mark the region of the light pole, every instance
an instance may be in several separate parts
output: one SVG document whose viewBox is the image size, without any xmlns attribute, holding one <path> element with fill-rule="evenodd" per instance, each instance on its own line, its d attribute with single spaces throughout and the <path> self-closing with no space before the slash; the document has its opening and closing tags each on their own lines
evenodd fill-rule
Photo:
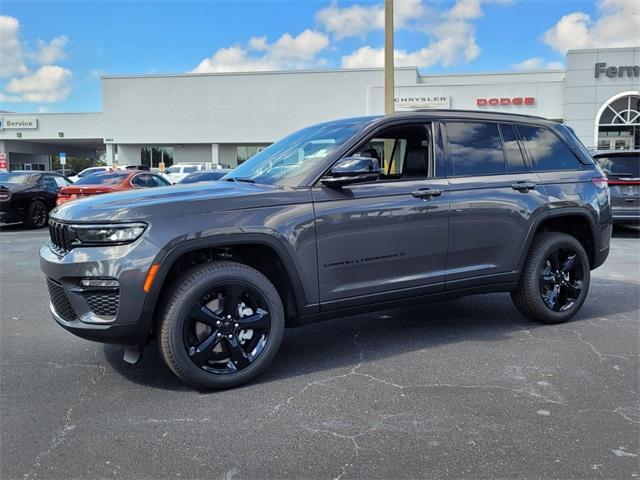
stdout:
<svg viewBox="0 0 640 480">
<path fill-rule="evenodd" d="M 393 0 L 385 0 L 385 41 L 384 64 L 384 72 L 385 82 L 384 86 L 385 104 L 385 114 L 390 114 L 394 113 L 394 35 L 393 12 Z"/>
</svg>

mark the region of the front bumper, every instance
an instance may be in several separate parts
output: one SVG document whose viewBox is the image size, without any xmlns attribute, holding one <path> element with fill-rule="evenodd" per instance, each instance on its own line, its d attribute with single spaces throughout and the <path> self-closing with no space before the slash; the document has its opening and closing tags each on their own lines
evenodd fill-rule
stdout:
<svg viewBox="0 0 640 480">
<path fill-rule="evenodd" d="M 40 263 L 42 271 L 46 276 L 50 294 L 50 310 L 55 321 L 64 328 L 80 337 L 94 341 L 130 345 L 143 344 L 149 335 L 150 321 L 142 314 L 146 297 L 143 288 L 145 279 L 154 256 L 158 250 L 153 244 L 141 239 L 133 243 L 120 246 L 86 247 L 76 248 L 63 255 L 56 253 L 49 242 L 40 249 Z M 113 285 L 108 288 L 83 286 L 81 280 L 108 280 Z"/>
<path fill-rule="evenodd" d="M 9 223 L 22 222 L 24 219 L 24 212 L 16 210 L 9 205 L 9 202 L 0 202 L 0 223 Z"/>
</svg>

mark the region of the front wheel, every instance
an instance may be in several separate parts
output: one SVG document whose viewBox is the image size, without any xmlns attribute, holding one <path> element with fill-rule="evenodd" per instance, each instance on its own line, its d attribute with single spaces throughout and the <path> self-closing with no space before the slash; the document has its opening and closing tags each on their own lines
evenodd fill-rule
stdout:
<svg viewBox="0 0 640 480">
<path fill-rule="evenodd" d="M 583 246 L 575 237 L 556 232 L 549 232 L 537 235 L 525 264 L 517 289 L 511 293 L 512 300 L 521 313 L 530 318 L 544 323 L 555 324 L 567 321 L 579 311 L 586 298 L 590 282 L 590 264 Z"/>
<path fill-rule="evenodd" d="M 38 200 L 34 200 L 30 205 L 24 220 L 24 225 L 28 228 L 40 228 L 44 227 L 47 223 L 48 217 L 48 212 L 47 207 L 44 202 Z"/>
<path fill-rule="evenodd" d="M 284 313 L 281 300 L 273 284 L 260 272 L 248 266 L 232 262 L 214 262 L 197 266 L 184 274 L 169 288 L 166 306 L 160 319 L 159 345 L 163 359 L 172 371 L 185 382 L 197 388 L 206 390 L 230 388 L 251 380 L 267 367 L 276 354 L 284 334 Z"/>
</svg>

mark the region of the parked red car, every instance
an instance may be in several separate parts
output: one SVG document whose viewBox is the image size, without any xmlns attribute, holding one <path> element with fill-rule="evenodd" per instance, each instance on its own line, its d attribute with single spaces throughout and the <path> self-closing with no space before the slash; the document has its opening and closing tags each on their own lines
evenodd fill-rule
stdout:
<svg viewBox="0 0 640 480">
<path fill-rule="evenodd" d="M 146 171 L 134 170 L 112 170 L 92 174 L 82 177 L 75 184 L 60 189 L 55 205 L 60 205 L 66 202 L 94 195 L 140 188 L 149 188 L 165 186 L 170 186 L 169 182 L 160 176 Z"/>
</svg>

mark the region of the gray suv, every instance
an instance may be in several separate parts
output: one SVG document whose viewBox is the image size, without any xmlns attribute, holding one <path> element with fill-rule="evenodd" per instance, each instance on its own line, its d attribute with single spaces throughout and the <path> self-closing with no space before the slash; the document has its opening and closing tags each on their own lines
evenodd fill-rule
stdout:
<svg viewBox="0 0 640 480">
<path fill-rule="evenodd" d="M 164 361 L 180 378 L 199 389 L 227 388 L 246 382 L 263 370 L 275 356 L 287 326 L 418 302 L 492 292 L 509 292 L 517 308 L 527 317 L 550 324 L 566 321 L 578 312 L 587 296 L 591 270 L 603 264 L 608 254 L 612 224 L 607 180 L 572 131 L 561 124 L 536 117 L 456 111 L 431 111 L 334 121 L 305 128 L 266 148 L 217 182 L 108 194 L 65 204 L 52 212 L 49 226 L 51 239 L 40 251 L 42 270 L 47 277 L 53 317 L 62 327 L 85 339 L 126 345 L 124 359 L 134 363 L 149 340 L 155 336 Z"/>
</svg>

